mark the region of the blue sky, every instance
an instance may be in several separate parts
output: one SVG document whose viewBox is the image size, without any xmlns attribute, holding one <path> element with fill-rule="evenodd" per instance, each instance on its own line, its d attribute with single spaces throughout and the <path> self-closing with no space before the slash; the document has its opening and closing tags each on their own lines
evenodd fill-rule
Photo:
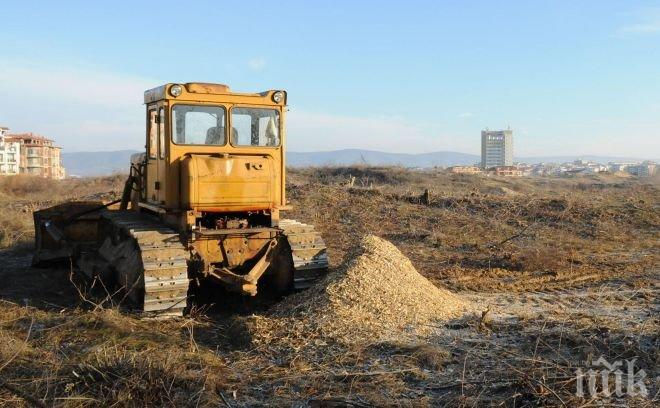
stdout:
<svg viewBox="0 0 660 408">
<path fill-rule="evenodd" d="M 442 2 L 408 1 L 390 5 L 384 2 L 265 2 L 183 1 L 139 2 L 40 2 L 24 1 L 2 3 L 3 18 L 0 24 L 0 123 L 17 131 L 33 131 L 53 137 L 68 151 L 140 149 L 144 143 L 142 91 L 166 82 L 221 82 L 240 92 L 282 88 L 289 90 L 289 149 L 299 151 L 363 148 L 396 152 L 417 152 L 447 150 L 478 153 L 480 129 L 514 128 L 516 155 L 593 154 L 660 158 L 660 1 L 502 1 Z"/>
</svg>

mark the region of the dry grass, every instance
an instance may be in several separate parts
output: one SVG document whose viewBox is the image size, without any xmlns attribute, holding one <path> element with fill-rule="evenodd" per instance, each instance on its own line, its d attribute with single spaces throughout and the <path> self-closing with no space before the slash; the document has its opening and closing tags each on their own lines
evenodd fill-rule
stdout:
<svg viewBox="0 0 660 408">
<path fill-rule="evenodd" d="M 290 178 L 289 196 L 297 204 L 292 218 L 303 218 L 315 224 L 331 242 L 331 259 L 338 264 L 365 234 L 374 234 L 391 240 L 409 257 L 420 272 L 431 280 L 457 290 L 532 290 L 578 284 L 584 279 L 608 280 L 657 265 L 657 228 L 659 224 L 657 180 L 630 180 L 613 177 L 566 179 L 527 178 L 521 179 L 501 179 L 433 172 L 407 172 L 401 169 L 363 169 L 324 169 L 296 171 Z M 365 180 L 386 180 L 370 188 L 345 187 L 350 174 L 362 174 Z M 484 193 L 500 186 L 522 193 L 514 196 Z M 424 190 L 429 190 L 428 200 L 424 196 Z M 505 276 L 517 278 L 509 280 L 501 279 Z"/>
<path fill-rule="evenodd" d="M 363 236 L 371 233 L 393 242 L 427 280 L 449 288 L 478 309 L 474 313 L 440 322 L 427 338 L 347 342 L 299 341 L 280 348 L 275 341 L 254 342 L 252 325 L 269 315 L 242 303 L 240 317 L 225 310 L 236 306 L 219 298 L 217 307 L 176 322 L 145 321 L 117 308 L 96 308 L 80 298 L 65 269 L 42 270 L 29 268 L 30 253 L 14 251 L 16 238 L 4 238 L 10 250 L 2 252 L 0 299 L 0 405 L 27 406 L 29 396 L 45 406 L 395 406 L 557 406 L 604 405 L 653 406 L 657 403 L 660 329 L 658 251 L 660 217 L 657 181 L 609 176 L 564 179 L 496 179 L 389 168 L 358 168 L 299 169 L 289 173 L 289 196 L 295 209 L 286 216 L 317 225 L 328 244 L 334 269 L 351 259 Z M 636 367 L 645 369 L 650 397 L 590 400 L 575 396 L 575 369 L 603 355 L 609 361 L 636 358 Z M 0 186 L 0 215 L 4 225 L 18 213 L 28 221 L 32 209 L 70 198 L 100 193 L 113 197 L 121 190 L 121 179 L 68 181 L 46 192 L 5 183 Z M 354 323 L 343 328 L 360 334 L 362 328 Z M 93 303 L 104 297 L 81 291 Z"/>
<path fill-rule="evenodd" d="M 25 246 L 30 246 L 33 238 L 32 212 L 36 210 L 69 200 L 89 198 L 100 199 L 115 199 L 121 192 L 126 176 L 120 175 L 104 178 L 70 179 L 59 181 L 24 175 L 16 176 L 0 176 L 0 249 L 12 247 L 26 250 Z"/>
</svg>

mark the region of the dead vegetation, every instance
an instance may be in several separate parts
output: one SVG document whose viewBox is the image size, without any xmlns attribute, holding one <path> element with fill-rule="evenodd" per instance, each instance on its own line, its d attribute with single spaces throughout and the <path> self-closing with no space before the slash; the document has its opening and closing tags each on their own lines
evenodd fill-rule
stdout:
<svg viewBox="0 0 660 408">
<path fill-rule="evenodd" d="M 16 249 L 30 247 L 33 240 L 32 212 L 38 209 L 48 207 L 68 200 L 79 199 L 86 199 L 95 200 L 116 198 L 121 192 L 125 179 L 123 175 L 102 178 L 70 179 L 59 181 L 55 181 L 33 176 L 19 175 L 18 176 L 4 177 L 0 176 L 0 249 L 12 247 Z"/>
<path fill-rule="evenodd" d="M 592 406 L 601 405 L 654 406 L 658 401 L 658 374 L 660 341 L 658 249 L 660 220 L 657 180 L 605 176 L 564 179 L 499 179 L 400 169 L 359 167 L 294 170 L 289 173 L 289 197 L 296 208 L 286 216 L 317 225 L 328 244 L 335 274 L 325 288 L 296 294 L 265 313 L 242 305 L 240 316 L 215 308 L 178 321 L 141 321 L 115 303 L 98 304 L 106 297 L 71 285 L 68 268 L 48 270 L 29 268 L 30 255 L 20 243 L 31 241 L 31 210 L 70 198 L 101 194 L 113 198 L 121 189 L 122 179 L 73 180 L 41 190 L 28 182 L 0 180 L 0 213 L 3 236 L 0 294 L 0 405 L 17 406 L 327 406 Z M 631 360 L 646 373 L 647 397 L 581 397 L 576 395 L 576 369 L 587 369 L 601 356 L 609 362 Z M 394 289 L 388 274 L 416 271 L 438 286 L 450 289 L 453 295 L 438 289 L 451 304 L 471 305 L 467 313 L 442 313 L 442 300 L 435 304 L 414 289 L 429 295 L 419 275 Z M 398 320 L 385 312 L 408 301 L 390 298 L 401 291 L 418 297 L 421 315 L 428 305 L 429 319 L 416 320 L 403 309 Z M 371 233 L 396 245 L 364 251 L 363 237 Z M 411 321 L 430 330 L 411 337 L 405 329 Z M 353 280 L 346 280 L 349 268 L 373 264 Z M 371 297 L 363 303 L 344 292 L 349 281 L 356 294 Z M 398 250 L 413 262 L 410 266 L 399 256 Z M 11 235 L 24 226 L 24 235 Z M 361 258 L 367 252 L 381 256 Z M 227 301 L 217 300 L 226 309 Z"/>
<path fill-rule="evenodd" d="M 337 169 L 302 170 L 290 176 L 289 196 L 298 201 L 293 217 L 304 218 L 319 226 L 325 237 L 331 237 L 331 259 L 339 263 L 364 235 L 372 233 L 392 241 L 412 260 L 420 272 L 431 280 L 457 290 L 531 290 L 561 288 L 586 281 L 609 280 L 632 271 L 647 270 L 657 262 L 658 193 L 656 181 L 620 179 L 610 175 L 597 178 L 553 179 L 539 178 L 501 179 L 433 172 L 414 172 L 401 169 L 360 169 L 368 180 L 386 179 L 392 182 L 359 188 L 346 186 L 353 169 L 346 169 L 337 177 Z M 504 196 L 487 192 L 500 186 L 522 194 Z M 382 172 L 389 176 L 374 176 Z"/>
</svg>

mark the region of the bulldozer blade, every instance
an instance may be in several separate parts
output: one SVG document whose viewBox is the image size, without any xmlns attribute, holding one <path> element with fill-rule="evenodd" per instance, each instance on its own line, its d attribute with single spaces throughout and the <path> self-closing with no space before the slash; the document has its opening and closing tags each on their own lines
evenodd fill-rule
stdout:
<svg viewBox="0 0 660 408">
<path fill-rule="evenodd" d="M 95 200 L 89 202 L 70 202 L 34 212 L 35 242 L 35 253 L 33 257 L 33 264 L 37 266 L 48 263 L 69 258 L 82 251 L 95 249 L 98 245 L 98 236 L 99 212 L 91 212 L 79 217 L 72 218 L 72 215 L 84 213 L 104 204 Z"/>
</svg>

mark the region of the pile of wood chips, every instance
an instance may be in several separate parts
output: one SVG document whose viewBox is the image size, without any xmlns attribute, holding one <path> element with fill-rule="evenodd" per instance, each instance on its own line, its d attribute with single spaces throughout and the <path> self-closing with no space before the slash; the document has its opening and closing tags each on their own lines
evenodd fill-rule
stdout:
<svg viewBox="0 0 660 408">
<path fill-rule="evenodd" d="M 438 288 L 417 272 L 408 258 L 389 242 L 372 235 L 367 235 L 362 240 L 356 252 L 344 266 L 332 271 L 321 281 L 309 289 L 291 296 L 275 306 L 266 317 L 252 316 L 248 324 L 253 344 L 277 344 L 296 349 L 308 345 L 371 343 L 381 341 L 411 339 L 427 336 L 437 327 L 447 320 L 461 316 L 468 308 L 467 303 L 456 295 L 445 289 Z"/>
</svg>

